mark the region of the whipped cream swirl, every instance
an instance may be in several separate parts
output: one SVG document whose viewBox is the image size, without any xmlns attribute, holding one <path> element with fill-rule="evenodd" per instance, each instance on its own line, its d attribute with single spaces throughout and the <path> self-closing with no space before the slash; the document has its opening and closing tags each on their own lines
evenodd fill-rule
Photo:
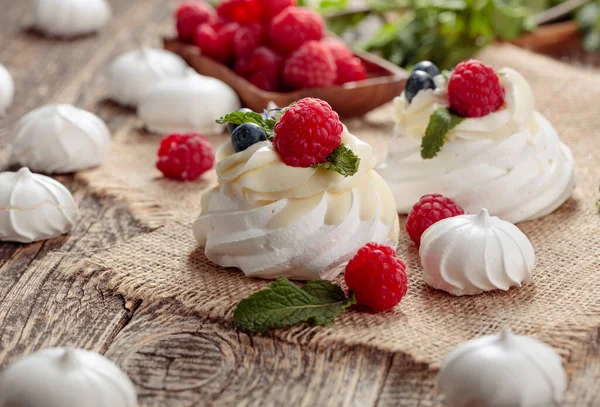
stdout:
<svg viewBox="0 0 600 407">
<path fill-rule="evenodd" d="M 395 247 L 398 241 L 399 226 L 392 194 L 382 178 L 373 170 L 375 162 L 371 146 L 357 139 L 344 128 L 341 141 L 362 159 L 357 173 L 350 177 L 344 177 L 332 171 L 315 168 L 287 167 L 269 141 L 257 143 L 237 154 L 228 142 L 217 151 L 217 170 L 219 185 L 203 196 L 201 214 L 192 227 L 198 241 L 205 246 L 206 255 L 211 261 L 225 267 L 237 267 L 251 277 L 275 278 L 283 275 L 295 279 L 332 279 L 340 273 L 345 265 L 361 246 L 369 242 L 385 243 Z"/>
<path fill-rule="evenodd" d="M 397 119 L 396 138 L 391 142 L 387 161 L 377 169 L 393 191 L 399 213 L 408 213 L 421 196 L 430 193 L 440 193 L 453 199 L 469 213 L 477 213 L 483 208 L 487 208 L 491 214 L 513 223 L 539 218 L 552 212 L 568 199 L 576 185 L 575 169 L 572 155 L 568 147 L 561 142 L 555 129 L 542 115 L 534 110 L 533 94 L 527 81 L 516 71 L 506 68 L 499 71 L 500 80 L 506 91 L 505 104 L 500 110 L 480 118 L 467 118 L 447 134 L 447 142 L 434 159 L 423 159 L 420 154 L 420 147 L 430 116 L 437 108 L 447 106 L 446 83 L 442 76 L 435 77 L 437 89 L 420 91 L 409 105 L 403 95 L 395 100 Z"/>
</svg>

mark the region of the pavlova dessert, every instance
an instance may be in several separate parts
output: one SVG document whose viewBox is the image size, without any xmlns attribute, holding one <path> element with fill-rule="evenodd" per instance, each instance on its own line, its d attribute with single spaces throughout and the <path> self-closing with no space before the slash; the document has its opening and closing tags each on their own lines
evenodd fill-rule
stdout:
<svg viewBox="0 0 600 407">
<path fill-rule="evenodd" d="M 504 68 L 497 71 L 475 59 L 460 63 L 452 72 L 439 73 L 437 67 L 428 61 L 417 64 L 407 82 L 405 92 L 395 100 L 397 120 L 396 136 L 391 144 L 387 162 L 377 169 L 393 191 L 399 213 L 407 214 L 422 195 L 440 193 L 454 200 L 468 213 L 476 214 L 483 208 L 487 208 L 491 214 L 513 223 L 539 218 L 552 212 L 568 199 L 576 184 L 573 158 L 569 149 L 560 141 L 556 131 L 545 117 L 535 111 L 532 91 L 527 81 L 515 70 Z"/>
<path fill-rule="evenodd" d="M 197 240 L 204 246 L 207 258 L 223 267 L 238 267 L 248 276 L 267 278 L 285 277 L 304 280 L 331 279 L 340 273 L 347 262 L 368 242 L 382 243 L 395 247 L 398 242 L 399 226 L 394 199 L 387 185 L 374 169 L 375 159 L 371 146 L 352 135 L 327 103 L 318 99 L 305 98 L 285 109 L 279 119 L 270 116 L 242 110 L 223 117 L 219 122 L 229 124 L 233 139 L 216 152 L 218 186 L 203 195 L 202 212 L 192 227 Z"/>
</svg>

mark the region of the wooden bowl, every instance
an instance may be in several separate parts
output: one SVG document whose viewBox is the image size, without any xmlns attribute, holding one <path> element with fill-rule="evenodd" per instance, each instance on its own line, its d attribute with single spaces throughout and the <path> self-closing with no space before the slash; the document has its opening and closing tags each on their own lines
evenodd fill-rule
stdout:
<svg viewBox="0 0 600 407">
<path fill-rule="evenodd" d="M 197 47 L 174 39 L 164 38 L 164 48 L 179 55 L 193 68 L 202 75 L 213 77 L 225 82 L 235 90 L 245 106 L 255 111 L 261 112 L 271 100 L 280 107 L 286 106 L 305 97 L 314 97 L 326 100 L 339 115 L 346 118 L 360 116 L 390 101 L 402 93 L 408 74 L 404 70 L 389 62 L 371 54 L 365 53 L 356 54 L 364 63 L 369 77 L 365 80 L 346 84 L 342 86 L 335 86 L 300 90 L 286 93 L 268 92 L 258 88 L 234 72 L 227 66 L 202 55 Z"/>
<path fill-rule="evenodd" d="M 581 39 L 578 26 L 575 21 L 567 21 L 540 26 L 530 33 L 525 34 L 511 42 L 514 44 L 532 51 L 552 55 L 559 55 L 571 50 L 580 49 Z"/>
</svg>

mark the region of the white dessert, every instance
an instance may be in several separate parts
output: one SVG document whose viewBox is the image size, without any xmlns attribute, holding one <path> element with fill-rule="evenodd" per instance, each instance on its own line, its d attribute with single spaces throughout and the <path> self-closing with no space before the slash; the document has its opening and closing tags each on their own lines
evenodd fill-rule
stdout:
<svg viewBox="0 0 600 407">
<path fill-rule="evenodd" d="M 13 104 L 14 94 L 15 88 L 13 79 L 11 75 L 5 67 L 0 63 L 0 117 L 5 116 L 7 109 Z"/>
<path fill-rule="evenodd" d="M 448 354 L 438 374 L 438 388 L 445 397 L 446 404 L 453 407 L 543 407 L 560 406 L 567 386 L 567 379 L 559 356 L 553 348 L 531 337 L 514 335 L 508 330 L 496 335 L 488 335 L 466 342 Z"/>
<path fill-rule="evenodd" d="M 215 123 L 215 119 L 233 111 L 238 110 L 241 106 L 239 99 L 234 90 L 222 81 L 197 74 L 194 70 L 189 69 L 183 77 L 167 79 L 160 82 L 144 97 L 138 108 L 138 114 L 143 120 L 148 130 L 160 134 L 166 134 L 178 132 L 198 132 L 207 135 L 222 131 L 223 126 Z"/>
<path fill-rule="evenodd" d="M 513 224 L 489 215 L 487 209 L 483 209 L 478 215 L 462 215 L 444 219 L 435 223 L 426 230 L 421 237 L 420 254 L 424 280 L 430 286 L 457 296 L 478 294 L 497 289 L 506 291 L 512 287 L 518 287 L 530 281 L 535 263 L 534 250 L 528 238 Z"/>
<path fill-rule="evenodd" d="M 6 368 L 0 376 L 0 407 L 104 407 L 137 407 L 137 396 L 133 383 L 114 363 L 99 354 L 81 349 L 63 348 L 49 348 L 26 356 Z"/>
<path fill-rule="evenodd" d="M 25 243 L 48 239 L 69 232 L 72 228 L 77 218 L 78 213 L 77 206 L 70 192 L 60 183 L 51 178 L 41 175 L 32 173 L 26 168 L 22 168 L 17 172 L 0 172 L 0 241 L 9 241 Z"/>
<path fill-rule="evenodd" d="M 383 180 L 374 170 L 375 160 L 371 146 L 359 140 L 344 128 L 341 141 L 361 159 L 358 171 L 352 176 L 346 178 L 333 171 L 314 168 L 290 167 L 284 163 L 269 141 L 257 143 L 236 154 L 231 143 L 226 143 L 217 152 L 217 172 L 219 185 L 203 196 L 201 214 L 193 226 L 194 235 L 205 248 L 206 256 L 213 262 L 225 267 L 238 267 L 248 276 L 266 278 L 285 277 L 304 280 L 334 279 L 360 247 L 369 242 L 384 243 L 395 247 L 398 243 L 399 225 L 392 194 Z"/>
<path fill-rule="evenodd" d="M 176 54 L 163 50 L 143 46 L 138 49 L 121 54 L 112 62 L 109 68 L 109 96 L 122 105 L 137 107 L 144 97 L 151 89 L 155 85 L 163 79 L 183 77 L 186 72 L 188 66 L 185 61 Z"/>
<path fill-rule="evenodd" d="M 106 0 L 34 0 L 32 11 L 33 24 L 36 29 L 50 36 L 65 37 L 71 37 L 96 32 L 106 25 L 111 18 L 112 14 L 109 4 Z"/>
<path fill-rule="evenodd" d="M 99 165 L 107 155 L 110 149 L 110 133 L 104 122 L 96 115 L 71 105 L 61 104 L 59 105 L 47 105 L 32 111 L 22 117 L 13 130 L 12 139 L 12 161 L 21 165 L 29 167 L 32 171 L 49 174 L 74 172 Z"/>
<path fill-rule="evenodd" d="M 487 208 L 491 214 L 513 223 L 539 218 L 552 212 L 568 199 L 574 189 L 576 182 L 573 158 L 569 148 L 562 143 L 552 125 L 539 113 L 535 111 L 532 91 L 526 80 L 516 71 L 506 68 L 499 71 L 500 82 L 506 90 L 505 105 L 496 112 L 480 118 L 467 118 L 447 134 L 447 141 L 435 158 L 423 159 L 420 154 L 420 146 L 431 115 L 438 107 L 448 107 L 445 78 L 440 75 L 434 79 L 438 88 L 419 91 L 410 104 L 403 95 L 395 99 L 397 118 L 396 138 L 391 143 L 387 162 L 378 170 L 393 191 L 399 213 L 406 215 L 423 194 L 440 193 L 456 201 L 468 213 L 477 213 L 483 208 Z"/>
</svg>

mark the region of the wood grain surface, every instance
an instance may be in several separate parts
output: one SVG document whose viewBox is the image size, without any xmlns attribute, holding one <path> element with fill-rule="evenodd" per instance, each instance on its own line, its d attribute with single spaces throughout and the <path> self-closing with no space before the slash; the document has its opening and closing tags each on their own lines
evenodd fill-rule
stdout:
<svg viewBox="0 0 600 407">
<path fill-rule="evenodd" d="M 93 251 L 150 231 L 138 224 L 119 203 L 92 195 L 70 175 L 57 178 L 72 191 L 81 211 L 81 219 L 70 235 L 28 245 L 0 243 L 0 368 L 21 355 L 50 346 L 78 346 L 105 354 L 123 368 L 136 384 L 142 406 L 272 406 L 440 406 L 434 390 L 435 372 L 403 355 L 388 353 L 366 347 L 308 348 L 283 343 L 267 335 L 250 337 L 227 325 L 220 325 L 183 312 L 176 302 L 146 303 L 131 301 L 99 288 L 89 278 L 68 279 L 57 272 L 57 266 L 88 257 Z M 0 0 L 0 60 L 13 74 L 16 84 L 15 104 L 0 122 L 0 149 L 8 144 L 9 131 L 21 115 L 41 105 L 56 102 L 71 103 L 94 112 L 105 120 L 113 134 L 128 131 L 138 120 L 132 112 L 105 101 L 106 65 L 118 54 L 134 47 L 137 39 L 154 46 L 161 46 L 160 38 L 172 34 L 170 18 L 175 2 L 162 0 L 110 1 L 115 15 L 108 26 L 98 34 L 65 41 L 45 38 L 27 28 L 27 1 Z M 572 353 L 569 363 L 570 384 L 565 406 L 600 406 L 600 332 L 591 333 L 587 346 Z"/>
</svg>

